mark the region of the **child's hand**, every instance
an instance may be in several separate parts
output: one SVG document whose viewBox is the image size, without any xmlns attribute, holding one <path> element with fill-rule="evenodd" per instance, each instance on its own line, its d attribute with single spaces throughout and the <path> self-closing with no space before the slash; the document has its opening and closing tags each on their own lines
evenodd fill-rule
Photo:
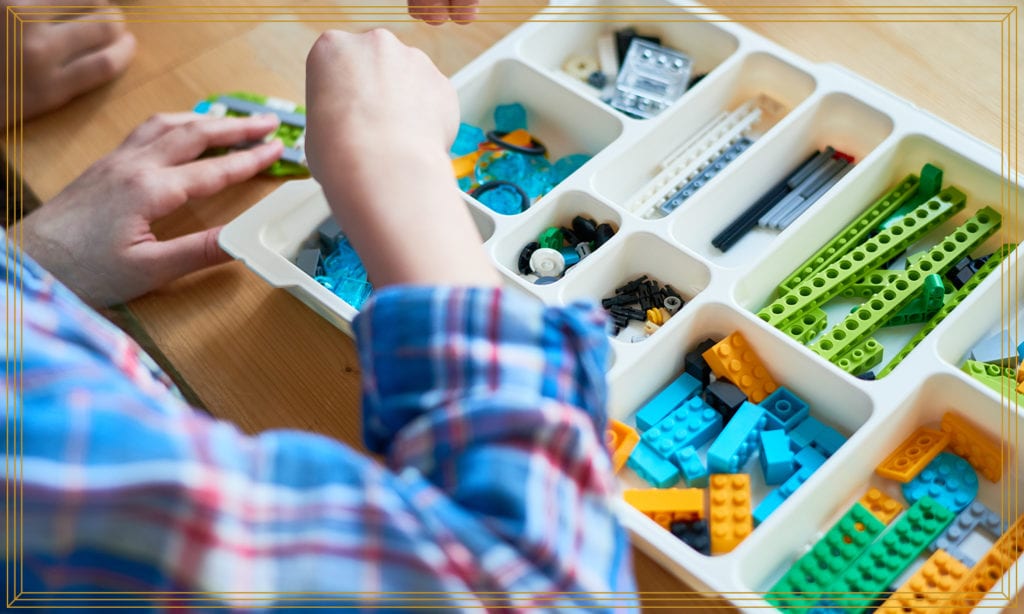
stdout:
<svg viewBox="0 0 1024 614">
<path fill-rule="evenodd" d="M 10 6 L 75 6 L 75 12 L 88 12 L 91 8 L 104 9 L 101 14 L 94 15 L 86 14 L 68 21 L 51 23 L 26 21 L 20 26 L 22 34 L 18 43 L 9 40 L 5 53 L 10 56 L 16 53 L 23 65 L 23 110 L 25 120 L 61 106 L 73 98 L 108 82 L 124 71 L 133 57 L 136 49 L 136 39 L 116 17 L 122 15 L 120 9 L 112 9 L 107 0 L 83 0 L 70 3 L 60 0 L 0 0 L 0 8 L 6 9 Z M 0 123 L 16 120 L 5 113 Z"/>
<path fill-rule="evenodd" d="M 53 199 L 28 216 L 9 233 L 12 240 L 21 239 L 24 250 L 93 307 L 125 302 L 190 272 L 228 260 L 217 244 L 218 227 L 165 241 L 157 241 L 150 228 L 152 221 L 167 215 L 191 199 L 210 196 L 231 185 L 246 180 L 276 161 L 283 149 L 279 140 L 222 156 L 195 160 L 207 149 L 261 139 L 278 125 L 275 117 L 216 118 L 184 113 L 156 116 L 138 127 L 117 150 L 98 161 Z"/>
<path fill-rule="evenodd" d="M 477 10 L 478 0 L 408 0 L 409 14 L 414 17 L 432 25 L 440 25 L 450 19 L 456 23 L 463 24 L 471 23 L 475 19 Z"/>
<path fill-rule="evenodd" d="M 451 84 L 421 51 L 405 46 L 386 30 L 377 30 L 362 34 L 328 31 L 317 40 L 307 59 L 307 117 L 306 152 L 311 171 L 322 185 L 335 215 L 364 262 L 372 282 L 378 287 L 395 283 L 482 286 L 497 285 L 498 277 L 480 245 L 480 238 L 458 191 L 447 152 L 456 134 L 459 119 L 458 100 Z"/>
</svg>

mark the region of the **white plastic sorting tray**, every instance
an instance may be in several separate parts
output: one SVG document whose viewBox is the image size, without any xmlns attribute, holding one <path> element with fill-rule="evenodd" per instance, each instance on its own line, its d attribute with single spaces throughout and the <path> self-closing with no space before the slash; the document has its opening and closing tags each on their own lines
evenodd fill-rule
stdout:
<svg viewBox="0 0 1024 614">
<path fill-rule="evenodd" d="M 614 340 L 609 372 L 611 416 L 633 425 L 632 413 L 683 370 L 684 352 L 704 339 L 741 331 L 777 380 L 811 404 L 812 414 L 851 437 L 845 445 L 732 553 L 706 558 L 622 501 L 616 510 L 640 547 L 668 569 L 695 586 L 731 598 L 740 608 L 767 608 L 761 596 L 872 484 L 898 496 L 894 483 L 876 477 L 872 469 L 920 424 L 937 425 L 943 411 L 957 411 L 1005 442 L 1007 458 L 1000 486 L 983 480 L 978 499 L 1012 523 L 1020 509 L 1014 497 L 1022 488 L 1014 434 L 1024 429 L 1022 415 L 1005 407 L 998 395 L 958 370 L 962 359 L 977 340 L 998 327 L 1001 311 L 1015 309 L 1019 280 L 1009 283 L 1008 271 L 1018 271 L 1022 249 L 1015 252 L 1001 274 L 992 275 L 886 378 L 866 382 L 848 375 L 754 316 L 779 282 L 840 229 L 899 180 L 930 162 L 944 169 L 944 185 L 955 185 L 968 196 L 966 209 L 928 235 L 933 243 L 984 205 L 1002 212 L 1004 229 L 974 253 L 986 253 L 1020 233 L 1020 218 L 1006 210 L 1007 190 L 1021 190 L 1000 176 L 1000 152 L 838 66 L 812 64 L 737 24 L 701 21 L 635 24 L 693 57 L 695 73 L 710 73 L 662 114 L 651 120 L 633 120 L 598 101 L 592 89 L 560 71 L 565 58 L 577 52 L 595 53 L 597 35 L 626 24 L 588 23 L 525 23 L 453 76 L 466 122 L 492 129 L 491 111 L 498 104 L 519 101 L 529 110 L 530 130 L 544 140 L 554 158 L 581 150 L 595 157 L 522 215 L 500 216 L 465 196 L 489 253 L 511 286 L 550 304 L 606 297 L 616 287 L 643 273 L 673 286 L 690 299 L 681 312 L 647 340 L 633 344 Z M 291 264 L 298 250 L 330 212 L 316 182 L 307 180 L 287 183 L 227 226 L 220 236 L 223 247 L 274 286 L 287 290 L 347 333 L 356 311 Z M 740 157 L 665 219 L 647 220 L 627 212 L 622 206 L 655 172 L 659 161 L 712 117 L 762 93 L 784 105 L 785 115 Z M 724 255 L 710 245 L 711 238 L 809 153 L 828 145 L 855 156 L 858 165 L 784 232 L 755 229 Z M 546 226 L 566 224 L 579 213 L 620 227 L 614 238 L 553 285 L 533 286 L 514 270 L 520 249 Z M 1002 606 L 1022 587 L 1014 565 L 980 606 Z M 886 346 L 886 363 L 919 327 L 885 329 L 875 337 Z M 758 470 L 751 470 L 755 506 L 766 490 Z M 621 475 L 625 487 L 647 486 L 626 468 Z"/>
</svg>

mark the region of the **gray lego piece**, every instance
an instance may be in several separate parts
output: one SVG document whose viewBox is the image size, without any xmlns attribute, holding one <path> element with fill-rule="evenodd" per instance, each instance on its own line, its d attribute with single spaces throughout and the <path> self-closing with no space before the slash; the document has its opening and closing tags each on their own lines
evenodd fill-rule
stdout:
<svg viewBox="0 0 1024 614">
<path fill-rule="evenodd" d="M 317 232 L 321 246 L 325 252 L 329 252 L 333 251 L 336 245 L 338 236 L 343 232 L 334 217 L 330 216 L 322 223 L 317 228 Z"/>
<path fill-rule="evenodd" d="M 229 110 L 250 115 L 257 114 L 272 114 L 277 115 L 281 123 L 302 128 L 306 128 L 306 117 L 303 113 L 287 112 L 279 109 L 275 109 L 250 101 L 228 96 L 219 96 L 217 102 L 225 105 Z"/>
<path fill-rule="evenodd" d="M 976 531 L 983 530 L 990 534 L 994 541 L 999 538 L 1003 531 L 1001 520 L 997 514 L 978 501 L 974 501 L 956 517 L 943 533 L 927 546 L 931 553 L 941 548 L 958 559 L 968 567 L 972 567 L 977 563 L 975 559 L 962 551 L 961 546 L 970 535 Z"/>
<path fill-rule="evenodd" d="M 313 248 L 308 248 L 300 251 L 296 259 L 296 266 L 311 277 L 315 277 L 320 263 L 321 253 L 319 249 Z"/>
<path fill-rule="evenodd" d="M 281 153 L 280 160 L 301 165 L 306 165 L 306 158 L 304 152 L 300 149 L 292 147 L 285 147 Z"/>
<path fill-rule="evenodd" d="M 752 141 L 746 137 L 741 137 L 721 154 L 707 165 L 698 175 L 684 186 L 675 194 L 660 206 L 660 211 L 666 215 L 672 212 L 701 187 L 716 176 L 721 171 L 751 145 Z"/>
</svg>

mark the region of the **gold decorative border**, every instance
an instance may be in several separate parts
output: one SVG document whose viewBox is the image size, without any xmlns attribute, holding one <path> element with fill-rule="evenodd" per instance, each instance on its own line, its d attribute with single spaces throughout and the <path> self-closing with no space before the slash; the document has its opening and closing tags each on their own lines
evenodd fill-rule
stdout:
<svg viewBox="0 0 1024 614">
<path fill-rule="evenodd" d="M 19 248 L 5 253 L 8 289 L 12 287 L 12 269 L 19 282 L 6 295 L 5 424 L 18 424 L 16 429 L 5 428 L 5 602 L 8 607 L 49 609 L 58 604 L 64 607 L 115 609 L 157 606 L 169 609 L 256 607 L 338 608 L 333 602 L 377 598 L 351 607 L 398 608 L 508 608 L 548 602 L 553 606 L 566 597 L 578 596 L 599 607 L 637 607 L 642 600 L 645 609 L 705 609 L 726 598 L 733 606 L 760 607 L 764 592 L 717 593 L 713 592 L 562 593 L 539 596 L 535 593 L 479 592 L 447 593 L 408 592 L 390 593 L 368 592 L 317 593 L 295 592 L 24 592 L 23 399 L 23 288 L 20 226 L 9 224 L 8 241 Z M 537 9 L 510 4 L 491 4 L 484 0 L 475 21 L 484 23 L 555 22 L 697 22 L 770 23 L 775 22 L 1000 23 L 1001 90 L 1000 94 L 1002 206 L 1014 223 L 1000 232 L 1015 244 L 1021 244 L 1018 178 L 1019 94 L 1018 13 L 1015 5 L 760 5 L 706 4 L 702 6 L 553 4 Z M 71 3 L 62 5 L 8 7 L 5 16 L 5 40 L 8 50 L 5 72 L 7 182 L 16 181 L 19 198 L 13 203 L 9 189 L 6 199 L 7 221 L 19 219 L 25 190 L 22 178 L 24 81 L 23 32 L 24 23 L 68 21 L 88 14 L 91 19 L 132 23 L 193 23 L 230 22 L 409 23 L 406 4 L 341 6 L 271 4 L 241 5 L 177 4 L 125 5 L 106 11 Z M 1013 339 L 1017 339 L 1016 316 L 1019 306 L 1016 253 L 1001 265 L 1001 309 L 1003 328 L 1013 328 Z M 1001 484 L 1000 517 L 1013 519 L 1020 513 L 1017 479 Z M 1017 444 L 1016 398 L 1012 389 L 1002 395 L 1005 423 L 1000 421 L 1004 447 L 1009 433 Z M 1016 445 L 1007 452 L 1012 473 L 1017 478 Z M 447 10 L 447 3 L 422 8 Z M 265 602 L 288 600 L 287 604 L 274 606 Z M 1003 597 L 1010 599 L 1006 585 L 1001 585 Z M 1007 313 L 1007 298 L 1011 298 L 1014 309 Z M 1007 606 L 1017 605 L 1019 594 Z M 1018 585 L 1019 569 L 1012 582 Z"/>
</svg>

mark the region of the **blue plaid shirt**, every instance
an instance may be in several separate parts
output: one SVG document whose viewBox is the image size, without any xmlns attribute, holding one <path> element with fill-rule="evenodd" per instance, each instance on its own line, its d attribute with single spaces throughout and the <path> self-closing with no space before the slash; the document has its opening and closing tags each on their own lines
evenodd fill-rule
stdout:
<svg viewBox="0 0 1024 614">
<path fill-rule="evenodd" d="M 8 556 L 8 574 L 22 593 L 15 603 L 53 607 L 139 604 L 151 607 L 262 609 L 271 606 L 360 604 L 364 609 L 416 603 L 446 609 L 481 607 L 510 609 L 636 606 L 635 594 L 613 597 L 601 591 L 635 591 L 627 538 L 609 511 L 615 484 L 603 443 L 607 341 L 599 311 L 588 307 L 551 308 L 501 290 L 404 287 L 379 290 L 354 322 L 363 372 L 363 434 L 370 450 L 384 455 L 382 465 L 329 438 L 308 432 L 269 431 L 253 437 L 188 407 L 137 345 L 27 258 L 10 249 L 3 296 L 9 313 L 21 299 L 20 327 L 9 317 L 5 355 L 8 372 L 7 451 L 23 455 L 20 496 L 8 499 L 8 513 L 19 504 L 20 552 Z M 409 593 L 415 591 L 446 593 L 434 595 L 361 596 L 353 592 Z M 20 381 L 14 378 L 17 358 L 24 358 Z"/>
</svg>

